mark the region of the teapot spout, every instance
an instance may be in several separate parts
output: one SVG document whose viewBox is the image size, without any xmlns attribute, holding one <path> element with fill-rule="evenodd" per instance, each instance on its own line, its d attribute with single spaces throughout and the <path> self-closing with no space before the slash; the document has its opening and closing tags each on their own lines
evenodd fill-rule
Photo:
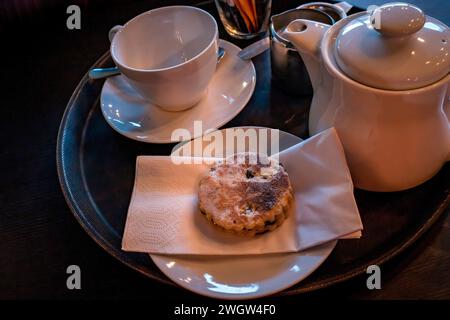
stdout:
<svg viewBox="0 0 450 320">
<path fill-rule="evenodd" d="M 299 19 L 291 22 L 282 33 L 282 36 L 292 43 L 301 56 L 304 62 L 309 74 L 314 91 L 319 82 L 321 72 L 320 69 L 320 44 L 323 36 L 330 26 L 323 23 L 303 19 Z"/>
</svg>

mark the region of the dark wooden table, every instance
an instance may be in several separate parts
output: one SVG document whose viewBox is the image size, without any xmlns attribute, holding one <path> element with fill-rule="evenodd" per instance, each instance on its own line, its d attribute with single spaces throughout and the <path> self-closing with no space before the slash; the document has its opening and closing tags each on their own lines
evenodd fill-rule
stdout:
<svg viewBox="0 0 450 320">
<path fill-rule="evenodd" d="M 192 3 L 196 1 L 82 1 L 82 30 L 68 31 L 65 26 L 67 5 L 78 1 L 62 1 L 53 10 L 37 10 L 32 15 L 23 10 L 19 20 L 10 13 L 2 21 L 7 27 L 1 29 L 3 42 L 0 53 L 3 62 L 0 76 L 2 88 L 0 131 L 0 298 L 39 298 L 146 298 L 156 300 L 193 302 L 204 299 L 179 288 L 166 286 L 154 282 L 126 267 L 102 250 L 82 229 L 73 217 L 65 202 L 59 187 L 55 162 L 55 147 L 58 127 L 67 102 L 78 82 L 91 65 L 108 49 L 107 32 L 111 26 L 124 22 L 139 13 L 162 4 Z M 369 291 L 366 287 L 366 277 L 361 277 L 336 286 L 300 296 L 281 298 L 292 301 L 309 298 L 403 299 L 416 298 L 450 299 L 450 220 L 447 213 L 411 248 L 382 267 L 382 290 Z M 450 25 L 450 3 L 446 1 L 409 0 L 429 14 Z M 73 263 L 82 268 L 82 290 L 68 290 L 66 286 L 66 267 Z M 352 0 L 357 5 L 379 4 L 385 1 Z M 274 7 L 284 2 L 274 0 Z"/>
</svg>

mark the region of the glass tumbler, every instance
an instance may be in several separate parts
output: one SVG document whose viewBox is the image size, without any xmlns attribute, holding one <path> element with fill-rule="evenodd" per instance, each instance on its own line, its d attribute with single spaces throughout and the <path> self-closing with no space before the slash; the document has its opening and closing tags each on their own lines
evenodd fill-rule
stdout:
<svg viewBox="0 0 450 320">
<path fill-rule="evenodd" d="M 263 34 L 267 32 L 271 10 L 271 0 L 215 0 L 216 5 L 222 22 L 228 34 L 233 37 L 239 39 L 250 39 Z"/>
</svg>

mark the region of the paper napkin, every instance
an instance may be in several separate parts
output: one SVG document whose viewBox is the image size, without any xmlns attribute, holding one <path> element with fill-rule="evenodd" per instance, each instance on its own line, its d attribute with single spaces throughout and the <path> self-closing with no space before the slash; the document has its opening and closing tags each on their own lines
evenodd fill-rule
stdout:
<svg viewBox="0 0 450 320">
<path fill-rule="evenodd" d="M 295 195 L 295 199 L 288 217 L 281 226 L 273 231 L 251 238 L 230 234 L 213 225 L 199 212 L 197 192 L 200 179 L 208 173 L 210 167 L 206 164 L 174 164 L 168 156 L 141 156 L 137 157 L 135 183 L 127 217 L 122 244 L 123 250 L 140 252 L 165 254 L 208 255 L 241 255 L 297 252 L 336 239 L 360 237 L 363 227 L 353 194 L 353 185 L 341 143 L 335 129 L 331 128 L 280 153 L 279 158 L 289 175 Z"/>
</svg>

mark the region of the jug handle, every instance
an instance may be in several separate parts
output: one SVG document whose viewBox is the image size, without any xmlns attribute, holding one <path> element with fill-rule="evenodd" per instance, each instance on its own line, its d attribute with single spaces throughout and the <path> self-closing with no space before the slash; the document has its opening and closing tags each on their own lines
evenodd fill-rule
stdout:
<svg viewBox="0 0 450 320">
<path fill-rule="evenodd" d="M 354 6 L 349 3 L 345 1 L 341 1 L 343 2 L 335 3 L 335 7 L 336 6 L 340 8 L 346 13 L 348 13 L 353 7 Z"/>
<path fill-rule="evenodd" d="M 449 138 L 448 140 L 450 141 L 450 96 L 449 94 L 446 98 L 446 100 L 444 103 L 444 113 L 447 117 L 448 125 L 448 134 Z M 448 149 L 447 161 L 450 161 L 450 143 L 449 144 Z"/>
</svg>

